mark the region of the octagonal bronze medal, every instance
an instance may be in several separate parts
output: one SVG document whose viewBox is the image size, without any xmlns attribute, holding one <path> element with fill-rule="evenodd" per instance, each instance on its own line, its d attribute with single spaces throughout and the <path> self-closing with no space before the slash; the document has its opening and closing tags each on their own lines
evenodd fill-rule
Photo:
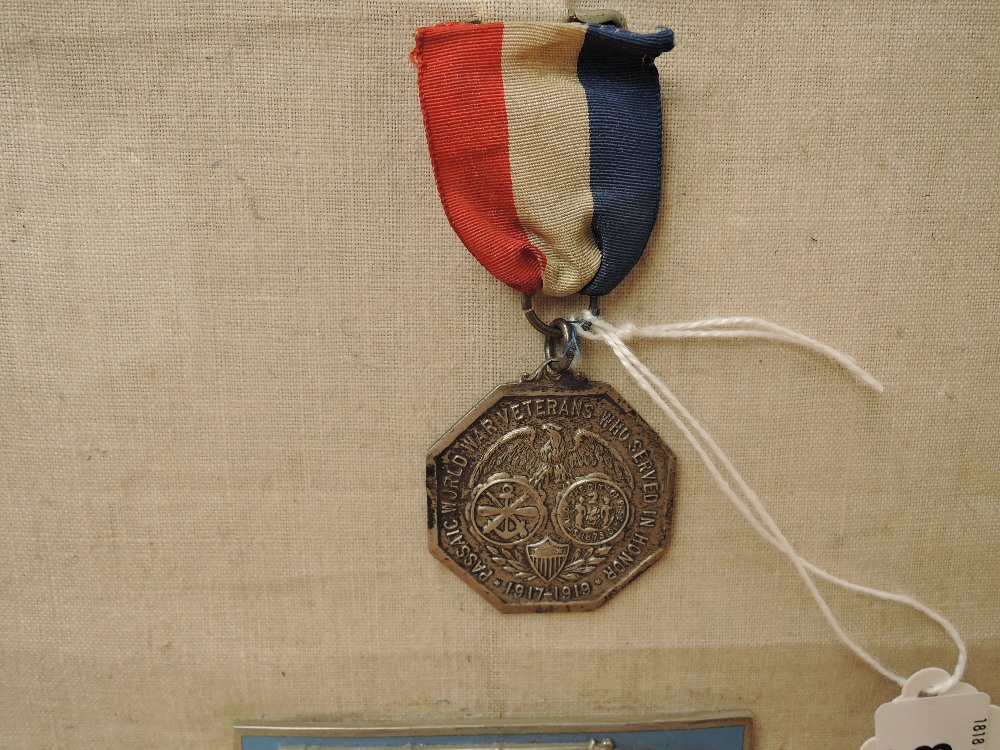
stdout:
<svg viewBox="0 0 1000 750">
<path fill-rule="evenodd" d="M 571 611 L 593 609 L 603 604 L 663 554 L 669 530 L 675 474 L 675 457 L 650 426 L 607 384 L 590 381 L 569 369 L 559 374 L 544 366 L 536 374 L 495 389 L 434 445 L 428 458 L 427 479 L 430 550 L 494 606 L 505 612 Z"/>
</svg>

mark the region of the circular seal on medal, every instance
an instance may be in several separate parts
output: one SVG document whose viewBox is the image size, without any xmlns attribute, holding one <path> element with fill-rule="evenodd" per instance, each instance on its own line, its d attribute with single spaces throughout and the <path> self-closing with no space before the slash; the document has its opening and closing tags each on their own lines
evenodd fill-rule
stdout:
<svg viewBox="0 0 1000 750">
<path fill-rule="evenodd" d="M 580 544 L 593 546 L 605 544 L 619 537 L 625 528 L 629 517 L 630 507 L 625 491 L 607 477 L 596 475 L 578 479 L 570 484 L 561 495 L 556 506 L 555 519 L 560 529 L 569 539 Z"/>
<path fill-rule="evenodd" d="M 606 602 L 662 555 L 667 542 L 674 488 L 675 458 L 652 429 L 611 387 L 569 371 L 558 375 L 543 374 L 497 388 L 436 443 L 428 458 L 427 486 L 430 547 L 433 553 L 494 606 L 505 612 L 590 610 Z"/>
</svg>

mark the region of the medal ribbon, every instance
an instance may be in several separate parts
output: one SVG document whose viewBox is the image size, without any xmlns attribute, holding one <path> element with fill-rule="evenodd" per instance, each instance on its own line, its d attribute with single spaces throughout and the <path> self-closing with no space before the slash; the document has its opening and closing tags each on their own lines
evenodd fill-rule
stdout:
<svg viewBox="0 0 1000 750">
<path fill-rule="evenodd" d="M 441 200 L 450 223 L 466 247 L 497 278 L 522 293 L 607 295 L 640 259 L 658 214 L 662 156 L 662 115 L 655 57 L 673 47 L 673 32 L 666 29 L 643 35 L 606 25 L 571 23 L 450 23 L 418 29 L 412 58 L 417 63 L 419 92 L 430 155 Z"/>
</svg>

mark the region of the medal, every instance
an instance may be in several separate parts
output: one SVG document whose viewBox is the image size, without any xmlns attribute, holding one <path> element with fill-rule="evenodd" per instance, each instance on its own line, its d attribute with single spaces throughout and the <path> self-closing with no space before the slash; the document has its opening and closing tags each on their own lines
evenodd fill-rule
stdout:
<svg viewBox="0 0 1000 750">
<path fill-rule="evenodd" d="M 441 200 L 451 224 L 467 248 L 495 277 L 523 294 L 523 307 L 531 324 L 545 335 L 545 360 L 532 375 L 496 388 L 432 447 L 427 464 L 428 520 L 431 551 L 492 604 L 504 612 L 585 610 L 600 606 L 661 556 L 667 543 L 675 475 L 675 456 L 627 402 L 607 384 L 592 382 L 571 368 L 577 349 L 576 322 L 559 319 L 545 325 L 532 310 L 532 295 L 590 295 L 590 310 L 628 274 L 643 252 L 656 218 L 660 198 L 662 122 L 658 76 L 652 60 L 674 44 L 670 30 L 643 35 L 601 24 L 450 24 L 419 29 L 414 53 L 428 143 Z"/>
<path fill-rule="evenodd" d="M 495 606 L 506 612 L 593 609 L 604 602 L 661 556 L 667 540 L 674 479 L 674 456 L 642 418 L 607 384 L 591 382 L 569 369 L 557 373 L 547 361 L 532 375 L 494 390 L 432 448 L 428 461 L 430 550 Z"/>
</svg>

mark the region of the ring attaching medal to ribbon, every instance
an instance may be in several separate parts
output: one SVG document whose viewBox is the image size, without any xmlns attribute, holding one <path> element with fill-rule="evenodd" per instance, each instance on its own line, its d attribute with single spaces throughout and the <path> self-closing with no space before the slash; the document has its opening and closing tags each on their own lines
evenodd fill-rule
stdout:
<svg viewBox="0 0 1000 750">
<path fill-rule="evenodd" d="M 522 294 L 526 318 L 545 338 L 545 359 L 534 373 L 495 389 L 432 447 L 427 464 L 428 516 L 431 551 L 498 609 L 507 612 L 591 610 L 607 601 L 663 554 L 668 538 L 675 477 L 675 456 L 630 405 L 607 384 L 590 381 L 572 368 L 577 352 L 577 322 L 558 319 L 545 324 L 533 310 L 533 295 L 588 295 L 590 313 L 597 316 L 600 298 L 615 288 L 641 257 L 659 210 L 662 157 L 662 114 L 655 58 L 674 46 L 670 29 L 639 35 L 612 23 L 450 23 L 418 29 L 414 52 L 427 139 L 440 197 L 450 223 L 466 247 L 497 278 Z"/>
</svg>

